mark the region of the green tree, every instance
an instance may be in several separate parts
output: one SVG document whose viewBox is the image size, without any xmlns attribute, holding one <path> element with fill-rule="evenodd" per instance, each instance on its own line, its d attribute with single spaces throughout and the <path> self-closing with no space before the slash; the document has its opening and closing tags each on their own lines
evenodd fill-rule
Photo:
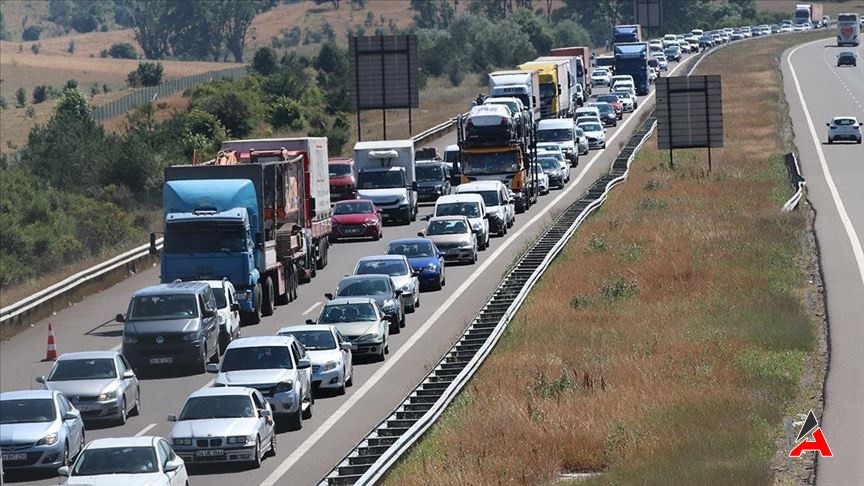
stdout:
<svg viewBox="0 0 864 486">
<path fill-rule="evenodd" d="M 273 128 L 279 129 L 287 126 L 294 130 L 300 130 L 306 127 L 307 123 L 304 108 L 297 100 L 284 96 L 280 96 L 269 104 L 269 120 Z"/>
<path fill-rule="evenodd" d="M 123 43 L 118 43 L 112 44 L 108 50 L 106 51 L 108 56 L 119 59 L 137 59 L 138 55 L 134 47 L 131 43 L 125 42 Z"/>
<path fill-rule="evenodd" d="M 16 97 L 16 107 L 21 108 L 27 105 L 27 92 L 24 87 L 20 87 L 15 93 Z"/>
<path fill-rule="evenodd" d="M 9 32 L 7 31 L 6 26 L 5 20 L 2 11 L 0 11 L 0 40 L 9 40 L 10 38 Z"/>
<path fill-rule="evenodd" d="M 127 82 L 131 87 L 148 86 L 155 86 L 161 84 L 163 72 L 164 69 L 161 63 L 143 62 L 139 62 L 138 67 L 127 75 Z"/>
<path fill-rule="evenodd" d="M 275 50 L 269 47 L 260 47 L 255 53 L 250 67 L 254 72 L 266 76 L 275 72 L 278 67 L 278 58 Z"/>
<path fill-rule="evenodd" d="M 253 80 L 248 79 L 236 80 L 222 79 L 194 88 L 190 97 L 190 107 L 209 113 L 216 116 L 232 137 L 243 137 L 248 135 L 256 129 L 260 123 L 263 111 L 261 96 Z"/>
<path fill-rule="evenodd" d="M 38 104 L 43 102 L 48 99 L 48 86 L 44 85 L 37 85 L 33 90 L 32 96 L 33 104 Z"/>
<path fill-rule="evenodd" d="M 350 88 L 349 83 L 350 79 L 347 50 L 331 42 L 326 42 L 322 47 L 312 64 L 318 72 L 316 78 L 318 85 L 324 92 L 324 96 L 327 103 L 327 112 L 332 113 L 351 110 Z"/>
<path fill-rule="evenodd" d="M 25 28 L 22 34 L 22 39 L 25 41 L 35 41 L 39 40 L 42 31 L 42 27 L 36 25 L 32 25 Z"/>
<path fill-rule="evenodd" d="M 225 12 L 224 22 L 225 34 L 225 44 L 234 57 L 237 63 L 243 62 L 243 56 L 248 29 L 256 15 L 267 10 L 272 6 L 271 2 L 264 0 L 250 0 L 239 2 L 228 2 Z"/>
<path fill-rule="evenodd" d="M 415 25 L 419 28 L 435 28 L 444 29 L 449 27 L 455 17 L 455 10 L 449 0 L 411 0 L 410 8 L 418 12 L 413 19 Z"/>
</svg>

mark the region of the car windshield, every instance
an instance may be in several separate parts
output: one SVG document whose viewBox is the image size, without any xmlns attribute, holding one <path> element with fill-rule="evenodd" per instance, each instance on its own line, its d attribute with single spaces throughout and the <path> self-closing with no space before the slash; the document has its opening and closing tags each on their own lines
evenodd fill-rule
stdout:
<svg viewBox="0 0 864 486">
<path fill-rule="evenodd" d="M 580 137 L 584 136 L 584 132 L 582 128 L 577 127 L 575 130 L 576 136 Z"/>
<path fill-rule="evenodd" d="M 361 172 L 358 178 L 358 187 L 363 189 L 406 188 L 406 183 L 403 170 L 390 170 L 388 171 L 383 171 Z"/>
<path fill-rule="evenodd" d="M 559 129 L 545 129 L 537 130 L 537 138 L 538 142 L 545 142 L 568 141 L 572 140 L 572 130 L 568 128 L 563 128 Z"/>
<path fill-rule="evenodd" d="M 348 202 L 340 202 L 335 204 L 333 208 L 333 214 L 337 215 L 352 214 L 372 214 L 374 211 L 374 207 L 372 203 L 367 201 L 352 201 Z"/>
<path fill-rule="evenodd" d="M 292 331 L 288 334 L 294 337 L 303 345 L 305 349 L 309 351 L 316 350 L 329 350 L 336 349 L 336 342 L 332 333 L 328 330 L 313 330 L 311 331 Z"/>
<path fill-rule="evenodd" d="M 329 177 L 339 177 L 350 176 L 352 173 L 352 167 L 347 164 L 329 164 Z"/>
<path fill-rule="evenodd" d="M 373 305 L 368 303 L 349 303 L 347 304 L 330 304 L 324 307 L 318 320 L 319 324 L 333 324 L 364 321 L 376 321 L 376 314 Z"/>
<path fill-rule="evenodd" d="M 584 130 L 588 132 L 594 132 L 601 131 L 602 129 L 600 125 L 596 123 L 584 123 L 579 126 Z"/>
<path fill-rule="evenodd" d="M 515 114 L 519 112 L 518 106 L 516 102 L 506 101 L 504 102 L 500 101 L 487 101 L 483 104 L 498 104 L 506 106 L 510 109 L 511 113 Z M 494 100 L 494 98 L 490 99 Z"/>
<path fill-rule="evenodd" d="M 415 172 L 417 181 L 441 181 L 444 177 L 443 167 L 439 165 L 435 164 L 433 165 L 416 165 Z"/>
<path fill-rule="evenodd" d="M 226 293 L 222 287 L 217 287 L 215 288 L 211 287 L 216 303 L 217 309 L 222 309 L 226 308 L 228 304 L 227 300 Z"/>
<path fill-rule="evenodd" d="M 62 360 L 57 362 L 48 378 L 48 381 L 64 381 L 117 378 L 117 377 L 113 358 L 103 358 L 99 359 L 86 359 Z"/>
<path fill-rule="evenodd" d="M 248 418 L 255 417 L 255 411 L 254 404 L 250 396 L 244 395 L 224 395 L 222 396 L 211 396 L 193 397 L 188 399 L 179 417 L 179 421 L 190 420 L 201 420 L 225 418 Z"/>
<path fill-rule="evenodd" d="M 618 102 L 619 100 L 618 96 L 614 95 L 602 95 L 598 96 L 597 100 L 601 102 L 610 102 L 608 103 Z"/>
<path fill-rule="evenodd" d="M 426 232 L 426 236 L 437 235 L 442 235 L 465 234 L 469 232 L 468 225 L 462 220 L 437 220 L 435 221 L 431 221 L 427 227 Z"/>
<path fill-rule="evenodd" d="M 340 284 L 336 295 L 340 297 L 363 296 L 384 295 L 393 293 L 384 277 L 367 277 L 362 279 L 352 279 Z"/>
<path fill-rule="evenodd" d="M 56 419 L 56 411 L 53 399 L 25 399 L 7 399 L 0 401 L 0 424 L 30 423 L 41 422 L 50 422 Z"/>
<path fill-rule="evenodd" d="M 539 164 L 545 172 L 554 171 L 560 170 L 560 164 L 556 159 L 547 157 L 539 157 L 537 160 Z"/>
<path fill-rule="evenodd" d="M 388 254 L 403 255 L 409 258 L 420 257 L 430 257 L 435 256 L 435 248 L 431 241 L 417 241 L 415 242 L 391 242 L 386 252 Z"/>
<path fill-rule="evenodd" d="M 132 302 L 126 321 L 141 321 L 185 319 L 198 317 L 198 311 L 195 296 L 191 294 L 169 294 L 167 295 L 151 295 L 135 297 Z"/>
<path fill-rule="evenodd" d="M 623 99 L 625 98 L 630 99 L 629 92 L 625 91 L 615 91 L 613 92 L 619 99 Z"/>
<path fill-rule="evenodd" d="M 115 474 L 143 474 L 160 472 L 154 448 L 149 446 L 137 446 L 132 447 L 90 448 L 83 451 L 80 458 L 76 461 L 71 476 L 93 476 Z"/>
<path fill-rule="evenodd" d="M 391 259 L 384 259 L 380 260 L 364 260 L 359 263 L 355 272 L 356 275 L 373 274 L 382 274 L 392 276 L 402 276 L 410 274 L 410 270 L 405 262 L 401 260 Z"/>
<path fill-rule="evenodd" d="M 498 206 L 502 204 L 498 190 L 489 190 L 487 191 L 473 191 L 459 192 L 459 194 L 475 194 L 480 195 L 483 199 L 486 206 Z"/>
<path fill-rule="evenodd" d="M 538 156 L 542 156 L 548 158 L 552 158 L 561 161 L 565 160 L 564 159 L 563 154 L 560 152 L 538 151 Z"/>
<path fill-rule="evenodd" d="M 229 348 L 224 355 L 220 372 L 226 372 L 241 370 L 270 369 L 293 369 L 293 365 L 290 353 L 290 348 L 286 345 L 279 346 L 266 346 L 244 347 Z"/>
<path fill-rule="evenodd" d="M 597 107 L 601 114 L 612 113 L 614 112 L 614 107 L 606 103 L 601 104 L 597 103 L 599 104 L 593 105 Z"/>
<path fill-rule="evenodd" d="M 476 218 L 481 217 L 479 204 L 475 202 L 456 202 L 452 203 L 445 203 L 436 205 L 435 216 L 451 216 L 455 215 L 460 216 L 465 216 L 469 218 Z"/>
</svg>

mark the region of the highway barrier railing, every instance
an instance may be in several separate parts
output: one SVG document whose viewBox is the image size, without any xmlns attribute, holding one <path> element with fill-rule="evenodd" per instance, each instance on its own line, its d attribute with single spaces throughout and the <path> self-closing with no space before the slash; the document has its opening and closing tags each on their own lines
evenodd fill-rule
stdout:
<svg viewBox="0 0 864 486">
<path fill-rule="evenodd" d="M 806 182 L 802 174 L 799 162 L 795 153 L 788 153 L 785 157 L 785 162 L 789 175 L 791 184 L 796 191 L 793 195 L 782 207 L 782 212 L 789 212 L 797 208 L 804 197 L 806 190 Z"/>
</svg>

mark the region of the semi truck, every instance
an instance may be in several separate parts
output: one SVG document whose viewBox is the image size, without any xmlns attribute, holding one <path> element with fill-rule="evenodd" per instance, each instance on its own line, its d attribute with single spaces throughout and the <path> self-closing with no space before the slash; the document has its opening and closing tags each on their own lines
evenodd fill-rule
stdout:
<svg viewBox="0 0 864 486">
<path fill-rule="evenodd" d="M 572 70 L 576 73 L 576 82 L 581 85 L 584 93 L 586 93 L 586 97 L 591 94 L 592 89 L 589 74 L 590 48 L 578 46 L 576 47 L 569 47 L 555 48 L 551 49 L 548 55 L 556 57 L 566 57 L 571 59 L 571 64 L 575 64 Z"/>
<path fill-rule="evenodd" d="M 528 109 L 532 125 L 536 125 L 541 117 L 539 70 L 508 70 L 491 72 L 488 76 L 490 97 L 518 97 Z"/>
<path fill-rule="evenodd" d="M 615 75 L 629 75 L 633 77 L 634 82 L 637 95 L 647 95 L 649 90 L 650 80 L 649 74 L 648 55 L 649 49 L 647 43 L 616 43 L 614 47 L 615 59 L 614 69 Z"/>
<path fill-rule="evenodd" d="M 794 24 L 798 25 L 805 24 L 809 24 L 815 27 L 821 26 L 821 21 L 823 14 L 822 4 L 816 3 L 805 3 L 803 4 L 796 4 L 795 12 L 792 19 Z"/>
<path fill-rule="evenodd" d="M 358 170 L 358 197 L 371 200 L 382 213 L 384 219 L 407 225 L 416 220 L 418 209 L 418 188 L 415 171 L 415 149 L 413 140 L 391 140 L 389 141 L 379 141 L 357 142 L 354 147 L 354 160 Z"/>
<path fill-rule="evenodd" d="M 632 25 L 617 25 L 613 27 L 613 44 L 626 43 L 640 43 L 643 41 L 642 36 L 641 25 L 637 24 Z"/>
<path fill-rule="evenodd" d="M 311 280 L 318 270 L 326 267 L 331 213 L 328 174 L 327 139 L 320 137 L 284 139 L 243 140 L 224 142 L 216 158 L 208 162 L 166 167 L 163 191 L 163 223 L 164 245 L 161 255 L 161 282 L 227 279 L 234 285 L 242 324 L 254 324 L 273 313 L 275 305 L 287 304 L 296 297 L 299 283 Z M 155 250 L 155 235 L 151 234 L 151 250 Z"/>
<path fill-rule="evenodd" d="M 557 56 L 541 56 L 535 61 L 544 62 L 564 63 L 565 68 L 564 79 L 566 80 L 567 88 L 569 92 L 570 98 L 569 108 L 567 112 L 569 114 L 578 107 L 577 92 L 577 86 L 581 86 L 581 92 L 587 99 L 587 92 L 585 86 L 582 86 L 578 74 L 584 69 L 581 61 L 581 57 Z M 565 82 L 562 82 L 562 91 L 564 86 Z"/>
<path fill-rule="evenodd" d="M 541 118 L 556 118 L 569 112 L 569 88 L 567 84 L 567 67 L 559 63 L 540 61 L 532 61 L 518 66 L 521 71 L 531 71 L 535 70 L 539 72 Z"/>
</svg>

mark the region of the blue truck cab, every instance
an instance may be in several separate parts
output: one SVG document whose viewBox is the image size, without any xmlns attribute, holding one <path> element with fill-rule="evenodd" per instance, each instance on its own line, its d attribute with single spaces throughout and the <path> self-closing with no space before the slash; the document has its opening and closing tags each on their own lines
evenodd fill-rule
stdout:
<svg viewBox="0 0 864 486">
<path fill-rule="evenodd" d="M 614 47 L 614 60 L 615 58 L 614 70 L 616 75 L 629 75 L 633 77 L 637 94 L 641 96 L 647 95 L 649 91 L 650 80 L 648 59 L 649 48 L 647 43 L 638 42 L 640 43 L 616 43 Z"/>
</svg>

